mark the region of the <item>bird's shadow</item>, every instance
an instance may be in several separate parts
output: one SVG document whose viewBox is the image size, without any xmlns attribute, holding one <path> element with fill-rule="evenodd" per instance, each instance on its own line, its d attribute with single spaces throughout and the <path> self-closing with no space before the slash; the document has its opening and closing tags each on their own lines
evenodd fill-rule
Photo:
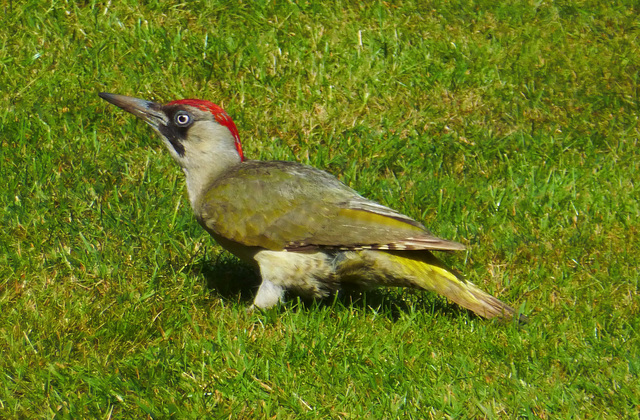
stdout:
<svg viewBox="0 0 640 420">
<path fill-rule="evenodd" d="M 352 289 L 344 289 L 331 296 L 321 300 L 305 299 L 298 299 L 300 310 L 310 310 L 317 306 L 322 307 L 329 307 L 339 310 L 346 310 L 355 309 L 365 312 L 371 311 L 384 316 L 390 320 L 396 321 L 406 315 L 417 312 L 434 314 L 439 317 L 456 318 L 468 314 L 474 319 L 476 315 L 456 305 L 448 304 L 445 299 L 433 293 L 421 290 L 402 288 L 382 288 L 364 290 Z"/>
<path fill-rule="evenodd" d="M 191 272 L 201 274 L 204 278 L 206 287 L 210 292 L 215 294 L 224 300 L 237 301 L 246 305 L 250 305 L 254 298 L 261 281 L 260 277 L 257 271 L 250 266 L 230 256 L 221 256 L 213 260 L 203 260 L 196 262 L 189 267 Z"/>
<path fill-rule="evenodd" d="M 343 289 L 325 298 L 319 299 L 306 298 L 291 294 L 286 295 L 285 303 L 279 308 L 283 310 L 311 312 L 317 308 L 329 308 L 338 311 L 355 309 L 365 311 L 373 311 L 394 321 L 409 313 L 416 312 L 430 313 L 440 317 L 457 318 L 463 316 L 478 317 L 475 314 L 447 301 L 443 298 L 427 291 L 397 288 L 379 288 L 364 291 L 356 289 Z M 208 290 L 224 300 L 241 303 L 249 307 L 252 303 L 261 281 L 259 274 L 255 269 L 231 256 L 222 255 L 214 260 L 202 259 L 186 267 L 192 273 L 202 275 Z"/>
</svg>

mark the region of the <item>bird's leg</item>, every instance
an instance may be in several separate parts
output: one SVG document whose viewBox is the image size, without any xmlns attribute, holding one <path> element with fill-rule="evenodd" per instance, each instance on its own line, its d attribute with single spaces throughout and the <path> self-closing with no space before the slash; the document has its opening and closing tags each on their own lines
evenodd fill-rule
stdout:
<svg viewBox="0 0 640 420">
<path fill-rule="evenodd" d="M 272 307 L 276 305 L 283 300 L 284 288 L 281 286 L 276 285 L 267 278 L 263 277 L 262 282 L 259 288 L 256 296 L 253 303 L 252 308 L 266 309 Z"/>
<path fill-rule="evenodd" d="M 285 288 L 282 279 L 284 273 L 281 266 L 286 264 L 280 264 L 287 261 L 288 253 L 282 252 L 276 252 L 263 250 L 257 253 L 254 257 L 259 266 L 262 282 L 255 297 L 254 302 L 251 308 L 267 309 L 272 307 L 283 301 Z"/>
</svg>

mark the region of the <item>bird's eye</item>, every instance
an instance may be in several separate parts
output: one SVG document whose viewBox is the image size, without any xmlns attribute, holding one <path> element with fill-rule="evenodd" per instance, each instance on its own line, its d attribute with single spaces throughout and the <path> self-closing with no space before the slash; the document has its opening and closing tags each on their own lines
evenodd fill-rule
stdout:
<svg viewBox="0 0 640 420">
<path fill-rule="evenodd" d="M 181 111 L 175 114 L 174 120 L 176 124 L 177 125 L 183 127 L 188 126 L 191 122 L 191 117 L 188 113 L 184 111 Z"/>
</svg>

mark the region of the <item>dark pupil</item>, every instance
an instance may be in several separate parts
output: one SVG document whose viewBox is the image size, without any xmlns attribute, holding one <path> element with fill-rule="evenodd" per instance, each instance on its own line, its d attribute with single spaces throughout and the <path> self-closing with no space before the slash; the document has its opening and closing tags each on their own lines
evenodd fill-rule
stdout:
<svg viewBox="0 0 640 420">
<path fill-rule="evenodd" d="M 177 120 L 178 123 L 181 124 L 185 124 L 189 121 L 189 117 L 187 115 L 181 114 L 183 115 L 178 115 Z"/>
</svg>

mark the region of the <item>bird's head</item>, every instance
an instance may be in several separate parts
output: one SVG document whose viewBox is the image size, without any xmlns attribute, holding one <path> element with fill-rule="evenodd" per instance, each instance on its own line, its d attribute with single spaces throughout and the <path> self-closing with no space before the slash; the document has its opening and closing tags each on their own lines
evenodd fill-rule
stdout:
<svg viewBox="0 0 640 420">
<path fill-rule="evenodd" d="M 182 167 L 188 170 L 192 167 L 202 164 L 211 165 L 218 161 L 232 161 L 239 162 L 244 160 L 238 131 L 232 119 L 221 107 L 208 101 L 195 99 L 186 99 L 173 101 L 163 105 L 149 101 L 126 96 L 107 93 L 99 93 L 100 97 L 145 121 L 157 132 L 173 157 Z"/>
<path fill-rule="evenodd" d="M 238 131 L 232 119 L 221 107 L 208 101 L 193 99 L 175 100 L 164 105 L 149 101 L 126 96 L 100 92 L 99 96 L 107 101 L 140 118 L 152 127 L 159 135 L 172 156 L 183 169 L 186 174 L 190 198 L 193 203 L 202 188 L 224 172 L 228 167 L 238 164 L 244 160 Z"/>
</svg>

